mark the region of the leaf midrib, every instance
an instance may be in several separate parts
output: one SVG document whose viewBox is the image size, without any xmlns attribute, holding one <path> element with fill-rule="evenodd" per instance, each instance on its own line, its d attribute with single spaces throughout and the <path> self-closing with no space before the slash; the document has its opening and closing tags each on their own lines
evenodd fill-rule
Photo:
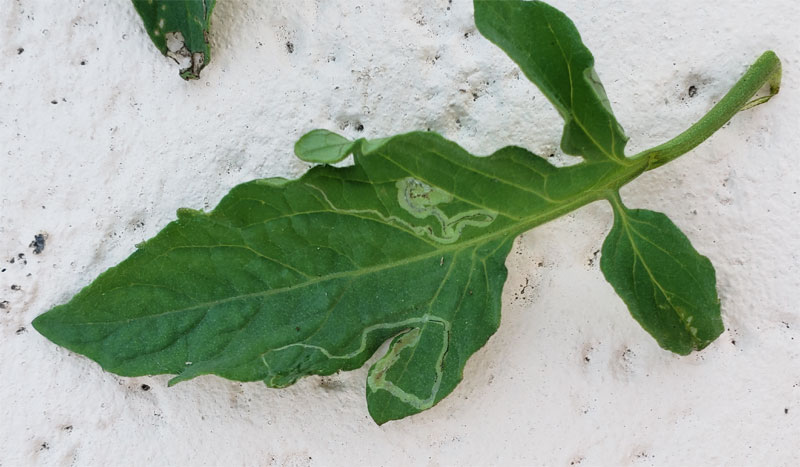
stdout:
<svg viewBox="0 0 800 467">
<path fill-rule="evenodd" d="M 692 333 L 689 324 L 683 318 L 679 312 L 671 297 L 672 293 L 667 292 L 657 279 L 648 265 L 633 238 L 634 232 L 638 237 L 648 240 L 628 223 L 627 215 L 622 211 L 622 207 L 616 212 L 619 212 L 624 231 L 631 245 L 635 258 L 639 261 L 657 290 L 662 294 L 669 304 L 674 313 L 694 344 L 701 342 L 701 340 L 695 337 Z"/>
<path fill-rule="evenodd" d="M 143 319 L 148 319 L 210 307 L 251 298 L 271 296 L 292 291 L 328 281 L 371 274 L 446 255 L 454 251 L 463 250 L 509 236 L 515 237 L 533 228 L 599 199 L 608 198 L 608 190 L 615 190 L 631 180 L 633 175 L 639 170 L 645 160 L 639 160 L 640 163 L 626 166 L 620 166 L 616 173 L 601 187 L 597 187 L 577 194 L 573 197 L 553 204 L 551 208 L 520 219 L 511 225 L 493 232 L 477 236 L 465 241 L 443 246 L 430 252 L 377 265 L 322 275 L 298 284 L 245 294 L 241 294 L 217 300 L 209 301 L 182 308 L 144 316 L 138 316 L 120 320 L 81 322 L 77 325 L 105 325 L 117 323 L 128 323 Z"/>
</svg>

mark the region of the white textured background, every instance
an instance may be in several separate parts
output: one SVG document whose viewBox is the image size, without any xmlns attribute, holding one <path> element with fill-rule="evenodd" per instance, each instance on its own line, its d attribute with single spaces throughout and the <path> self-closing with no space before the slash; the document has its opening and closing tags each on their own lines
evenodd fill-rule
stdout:
<svg viewBox="0 0 800 467">
<path fill-rule="evenodd" d="M 368 417 L 364 398 L 366 369 L 324 378 L 310 377 L 283 391 L 205 376 L 167 390 L 167 376 L 120 378 L 44 339 L 29 326 L 33 317 L 66 300 L 172 220 L 178 207 L 209 209 L 235 184 L 259 177 L 300 175 L 307 167 L 292 156 L 292 145 L 303 132 L 321 126 L 351 136 L 377 137 L 427 127 L 483 155 L 511 143 L 556 156 L 561 123 L 554 111 L 504 54 L 475 32 L 469 0 L 291 0 L 253 1 L 220 0 L 213 17 L 213 59 L 198 82 L 182 82 L 174 65 L 153 48 L 128 0 L 0 0 L 0 371 L 0 465 L 439 465 L 462 464 L 623 465 L 798 465 L 800 461 L 800 236 L 796 225 L 800 206 L 800 27 L 800 8 L 795 0 L 553 1 L 573 18 L 592 52 L 616 112 L 631 138 L 630 153 L 660 143 L 682 130 L 709 109 L 762 51 L 772 47 L 784 61 L 784 88 L 776 100 L 740 115 L 695 152 L 630 184 L 623 193 L 628 205 L 666 211 L 716 267 L 727 331 L 702 353 L 683 358 L 664 352 L 631 318 L 598 269 L 597 252 L 611 223 L 609 207 L 597 203 L 524 235 L 510 257 L 501 329 L 467 365 L 464 381 L 448 398 L 423 414 L 378 427 Z M 39 232 L 47 235 L 46 249 L 36 256 L 28 245 Z"/>
</svg>

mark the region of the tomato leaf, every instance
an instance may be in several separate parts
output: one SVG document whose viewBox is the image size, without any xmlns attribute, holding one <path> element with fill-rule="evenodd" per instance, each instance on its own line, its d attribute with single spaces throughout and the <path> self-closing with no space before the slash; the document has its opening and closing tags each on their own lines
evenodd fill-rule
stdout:
<svg viewBox="0 0 800 467">
<path fill-rule="evenodd" d="M 695 250 L 688 239 L 668 217 L 661 213 L 645 210 L 629 210 L 616 198 L 613 203 L 615 216 L 614 225 L 602 247 L 601 269 L 609 282 L 627 305 L 632 315 L 658 342 L 661 347 L 682 355 L 705 348 L 724 331 L 716 288 L 715 271 L 710 261 Z"/>
<path fill-rule="evenodd" d="M 103 368 L 121 375 L 173 374 L 172 384 L 208 373 L 239 381 L 263 381 L 270 387 L 286 387 L 305 375 L 326 375 L 359 367 L 388 339 L 390 348 L 369 370 L 366 387 L 369 412 L 378 424 L 431 408 L 457 386 L 468 358 L 482 346 L 499 326 L 502 290 L 506 277 L 505 260 L 514 239 L 521 233 L 596 200 L 611 200 L 617 219 L 602 252 L 603 271 L 639 321 L 663 347 L 681 353 L 703 348 L 722 331 L 713 268 L 664 215 L 625 209 L 619 200 L 618 189 L 642 173 L 679 157 L 714 132 L 751 101 L 764 82 L 778 92 L 781 64 L 773 52 L 764 53 L 711 112 L 675 139 L 627 159 L 623 156 L 624 137 L 592 72 L 592 59 L 571 23 L 563 14 L 538 2 L 476 0 L 476 20 L 481 31 L 505 48 L 557 107 L 565 118 L 564 147 L 585 158 L 580 164 L 559 168 L 523 148 L 508 146 L 487 157 L 477 157 L 435 133 L 415 132 L 381 139 L 352 141 L 325 130 L 314 130 L 299 140 L 294 150 L 303 160 L 331 164 L 354 154 L 352 167 L 315 166 L 297 180 L 273 178 L 252 181 L 233 188 L 211 213 L 180 209 L 177 218 L 120 264 L 109 269 L 69 301 L 35 318 L 34 328 L 54 342 L 97 361 Z"/>
<path fill-rule="evenodd" d="M 476 25 L 481 34 L 504 50 L 519 66 L 528 79 L 534 82 L 560 113 L 565 122 L 561 145 L 563 151 L 567 154 L 581 156 L 588 160 L 624 160 L 624 149 L 628 138 L 614 116 L 603 86 L 594 68 L 594 57 L 582 42 L 579 34 L 572 21 L 563 13 L 541 1 L 523 2 L 513 1 L 475 0 Z"/>
<path fill-rule="evenodd" d="M 198 79 L 200 72 L 210 61 L 210 49 L 208 41 L 208 33 L 210 25 L 210 19 L 216 0 L 132 0 L 133 4 L 143 21 L 146 30 L 152 41 L 161 53 L 187 66 L 179 73 L 185 79 Z"/>
</svg>

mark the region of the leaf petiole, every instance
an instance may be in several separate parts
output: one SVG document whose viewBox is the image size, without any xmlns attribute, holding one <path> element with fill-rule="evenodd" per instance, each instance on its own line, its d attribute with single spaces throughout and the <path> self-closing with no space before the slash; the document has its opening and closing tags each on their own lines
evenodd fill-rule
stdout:
<svg viewBox="0 0 800 467">
<path fill-rule="evenodd" d="M 646 170 L 655 169 L 677 158 L 691 150 L 703 142 L 730 120 L 735 114 L 766 102 L 779 91 L 782 71 L 781 63 L 774 51 L 767 51 L 761 55 L 730 90 L 708 113 L 692 126 L 674 138 L 660 145 L 645 151 L 633 157 L 634 160 L 643 159 L 650 160 Z M 767 84 L 770 88 L 769 95 L 751 100 L 756 93 Z"/>
</svg>

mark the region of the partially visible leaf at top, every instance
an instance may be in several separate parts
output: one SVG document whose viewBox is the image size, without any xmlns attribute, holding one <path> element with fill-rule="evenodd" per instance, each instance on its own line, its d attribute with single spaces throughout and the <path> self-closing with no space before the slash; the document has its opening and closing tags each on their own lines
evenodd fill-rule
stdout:
<svg viewBox="0 0 800 467">
<path fill-rule="evenodd" d="M 710 261 L 695 250 L 688 239 L 668 217 L 661 213 L 641 209 L 633 210 L 626 208 L 618 198 L 614 202 L 614 225 L 602 247 L 601 268 L 605 276 L 626 304 L 634 318 L 666 349 L 682 355 L 705 348 L 724 331 L 716 288 L 715 271 Z"/>
<path fill-rule="evenodd" d="M 614 115 L 604 89 L 594 69 L 594 59 L 591 53 L 585 46 L 573 22 L 563 13 L 540 1 L 521 2 L 517 1 L 474 0 L 476 26 L 481 34 L 504 50 L 520 67 L 524 73 L 544 94 L 553 104 L 565 121 L 561 145 L 563 152 L 572 155 L 581 156 L 588 160 L 623 160 L 627 137 Z"/>
<path fill-rule="evenodd" d="M 208 63 L 211 57 L 208 36 L 211 16 L 216 0 L 132 0 L 133 4 L 143 21 L 146 30 L 155 45 L 161 53 L 174 59 L 180 63 L 187 62 L 188 66 L 179 73 L 185 79 L 198 79 L 200 72 Z"/>
</svg>

